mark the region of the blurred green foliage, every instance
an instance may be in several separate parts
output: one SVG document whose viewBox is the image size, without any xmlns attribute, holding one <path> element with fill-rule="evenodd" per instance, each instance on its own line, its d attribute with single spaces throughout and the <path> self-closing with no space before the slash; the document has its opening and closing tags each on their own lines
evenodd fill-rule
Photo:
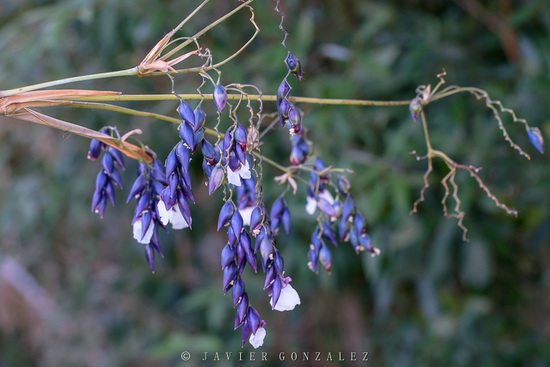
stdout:
<svg viewBox="0 0 550 367">
<path fill-rule="evenodd" d="M 548 158 L 530 148 L 523 126 L 504 120 L 513 139 L 534 157 L 530 162 L 517 155 L 504 141 L 490 112 L 471 95 L 460 95 L 432 104 L 426 109 L 433 145 L 460 162 L 484 167 L 480 174 L 495 195 L 520 213 L 516 219 L 498 210 L 466 173 L 457 176 L 470 242 L 463 242 L 455 219 L 444 219 L 440 202 L 444 193 L 439 183 L 447 171 L 437 164 L 425 199 L 416 215 L 408 215 L 421 187 L 426 161 L 416 161 L 409 151 L 425 152 L 420 123 L 413 124 L 406 107 L 301 106 L 306 112 L 304 122 L 317 154 L 330 165 L 354 169 L 352 193 L 366 218 L 373 243 L 382 250 L 382 257 L 356 256 L 350 246 L 342 245 L 333 251 L 333 274 L 314 274 L 306 267 L 309 236 L 316 223 L 305 212 L 305 189 L 287 199 L 293 214 L 292 233 L 278 238 L 287 269 L 303 301 L 292 313 L 270 313 L 261 275 L 246 274 L 247 289 L 269 329 L 263 350 L 269 353 L 268 365 L 359 365 L 353 362 L 327 362 L 326 353 L 368 352 L 370 366 L 544 366 L 550 364 L 550 297 L 550 199 Z M 160 237 L 167 258 L 156 260 L 157 274 L 149 273 L 141 247 L 131 237 L 132 205 L 125 205 L 125 192 L 117 191 L 117 207 L 109 207 L 103 221 L 89 210 L 98 164 L 85 160 L 88 143 L 84 139 L 15 120 L 0 118 L 0 263 L 11 256 L 33 275 L 55 306 L 45 317 L 21 306 L 8 286 L 0 289 L 0 366 L 103 366 L 200 365 L 204 352 L 240 352 L 240 330 L 232 331 L 234 312 L 229 298 L 222 295 L 219 253 L 226 241 L 212 220 L 221 206 L 218 194 L 208 198 L 198 158 L 193 163 L 196 204 L 192 209 L 194 231 L 173 231 Z M 546 0 L 490 0 L 483 3 L 485 13 L 479 13 L 478 0 L 424 1 L 285 0 L 283 4 L 289 47 L 301 60 L 305 73 L 304 82 L 293 82 L 294 95 L 331 98 L 411 100 L 418 85 L 437 84 L 436 75 L 445 67 L 448 84 L 481 87 L 550 137 L 550 47 L 550 16 Z M 0 16 L 0 89 L 7 89 L 64 77 L 128 68 L 137 65 L 152 46 L 196 7 L 199 1 L 29 0 L 2 0 Z M 268 94 L 273 94 L 285 73 L 283 47 L 273 0 L 252 3 L 261 33 L 244 54 L 222 68 L 222 82 L 254 83 Z M 58 109 L 49 112 L 60 118 L 97 129 L 104 125 L 117 125 L 122 133 L 137 127 L 145 130 L 141 139 L 163 157 L 178 140 L 175 128 L 161 122 L 86 110 Z M 219 60 L 237 50 L 253 32 L 245 11 L 211 31 L 201 41 Z M 168 93 L 171 87 L 167 78 L 123 79 L 79 83 L 78 88 L 121 90 L 128 93 Z M 212 0 L 182 31 L 190 36 L 237 5 L 237 1 Z M 286 131 L 278 129 L 267 136 L 262 150 L 273 159 L 287 163 L 289 144 Z M 265 166 L 264 185 L 267 203 L 271 203 L 282 190 L 270 180 L 280 172 Z M 175 115 L 174 102 L 128 104 L 140 109 Z M 193 93 L 201 79 L 184 74 L 176 78 L 176 91 Z M 289 362 L 289 353 L 322 351 L 322 362 Z M 488 23 L 490 13 L 511 31 L 506 37 Z M 135 176 L 135 161 L 122 176 L 128 188 Z M 259 360 L 240 362 L 235 358 L 215 365 L 260 365 Z M 182 351 L 189 351 L 193 359 L 185 364 L 180 358 Z M 278 361 L 279 352 L 288 354 L 285 362 Z"/>
</svg>

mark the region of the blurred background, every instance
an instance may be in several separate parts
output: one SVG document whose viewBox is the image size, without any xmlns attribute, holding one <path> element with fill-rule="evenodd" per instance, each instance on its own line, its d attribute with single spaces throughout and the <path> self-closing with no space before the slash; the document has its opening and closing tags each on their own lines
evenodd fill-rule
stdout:
<svg viewBox="0 0 550 367">
<path fill-rule="evenodd" d="M 456 175 L 470 241 L 465 243 L 455 219 L 445 219 L 440 202 L 445 193 L 439 182 L 448 171 L 437 162 L 426 198 L 415 215 L 408 215 L 420 191 L 427 162 L 416 160 L 409 151 L 426 152 L 420 123 L 413 124 L 407 107 L 301 106 L 306 113 L 303 123 L 318 155 L 329 165 L 352 168 L 352 193 L 366 220 L 373 243 L 382 250 L 382 256 L 356 255 L 348 243 L 333 249 L 332 275 L 307 269 L 308 242 L 316 221 L 305 213 L 305 188 L 286 198 L 292 212 L 292 233 L 279 236 L 278 245 L 303 304 L 290 313 L 270 312 L 262 274 L 244 273 L 251 300 L 267 323 L 268 333 L 262 350 L 270 356 L 262 365 L 361 365 L 350 360 L 350 352 L 369 352 L 369 366 L 550 366 L 550 196 L 548 158 L 530 146 L 523 125 L 503 120 L 512 138 L 532 156 L 531 162 L 516 154 L 503 139 L 495 120 L 482 102 L 465 93 L 430 105 L 426 112 L 434 148 L 442 149 L 456 161 L 483 167 L 479 174 L 499 199 L 519 212 L 517 219 L 496 208 L 466 172 Z M 135 176 L 136 162 L 127 161 L 123 191 L 117 190 L 117 207 L 108 207 L 104 219 L 89 211 L 100 163 L 86 160 L 89 141 L 42 126 L 0 117 L 0 366 L 131 366 L 260 365 L 258 360 L 213 361 L 214 353 L 253 351 L 249 345 L 240 348 L 240 330 L 233 331 L 234 310 L 229 296 L 223 296 L 218 256 L 227 238 L 216 230 L 214 221 L 221 206 L 221 193 L 208 197 L 198 158 L 192 162 L 196 206 L 192 206 L 193 229 L 160 234 L 165 259 L 156 258 L 156 274 L 150 274 L 142 248 L 132 237 L 133 204 L 124 204 Z M 550 16 L 547 0 L 458 0 L 452 1 L 284 0 L 289 48 L 302 60 L 304 81 L 290 80 L 296 96 L 393 100 L 412 99 L 418 85 L 437 84 L 436 73 L 447 70 L 447 84 L 480 87 L 550 137 Z M 138 64 L 154 44 L 197 6 L 200 1 L 146 0 L 136 2 L 109 0 L 0 0 L 0 90 L 66 77 L 129 68 Z M 241 56 L 222 67 L 222 83 L 254 83 L 267 94 L 273 94 L 286 72 L 278 17 L 272 0 L 253 3 L 261 34 Z M 141 139 L 163 158 L 178 140 L 176 127 L 168 123 L 99 111 L 56 108 L 41 111 L 94 129 L 115 124 L 121 133 L 140 127 L 144 132 Z M 238 49 L 253 32 L 246 10 L 220 25 L 200 41 L 220 59 Z M 122 78 L 74 84 L 68 88 L 118 90 L 128 93 L 170 93 L 168 78 Z M 179 32 L 188 37 L 238 5 L 237 1 L 213 0 Z M 273 160 L 287 164 L 290 146 L 287 131 L 278 128 L 266 136 L 262 150 Z M 283 190 L 271 180 L 281 172 L 264 166 L 264 189 L 268 206 Z M 175 116 L 175 102 L 129 103 L 124 106 Z M 193 94 L 201 80 L 194 75 L 177 76 L 176 91 Z M 300 353 L 321 351 L 320 361 L 302 361 Z M 183 363 L 179 354 L 189 350 L 192 360 Z M 291 352 L 298 352 L 299 361 L 290 361 Z M 276 106 L 266 103 L 265 112 L 273 112 Z M 199 361 L 209 352 L 209 363 Z M 337 361 L 339 351 L 347 361 Z"/>
</svg>

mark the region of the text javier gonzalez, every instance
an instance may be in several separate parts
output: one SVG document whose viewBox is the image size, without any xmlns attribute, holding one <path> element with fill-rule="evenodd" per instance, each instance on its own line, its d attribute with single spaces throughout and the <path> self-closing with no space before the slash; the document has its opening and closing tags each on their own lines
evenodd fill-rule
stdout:
<svg viewBox="0 0 550 367">
<path fill-rule="evenodd" d="M 312 362 L 324 362 L 328 361 L 341 362 L 369 362 L 369 352 L 311 352 L 282 352 L 278 353 L 258 352 L 209 352 L 197 353 L 192 355 L 188 352 L 183 352 L 181 357 L 184 361 L 188 361 L 192 359 L 199 360 L 206 362 L 231 361 L 248 361 L 252 362 L 256 361 L 260 362 L 271 361 L 289 361 Z"/>
</svg>

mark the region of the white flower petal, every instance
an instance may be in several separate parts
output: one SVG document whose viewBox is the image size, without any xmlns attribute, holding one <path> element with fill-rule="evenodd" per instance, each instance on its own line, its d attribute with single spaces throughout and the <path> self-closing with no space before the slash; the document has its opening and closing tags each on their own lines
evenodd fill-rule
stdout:
<svg viewBox="0 0 550 367">
<path fill-rule="evenodd" d="M 234 185 L 237 186 L 241 186 L 241 180 L 239 172 L 239 170 L 235 171 L 234 171 L 229 167 L 227 167 L 227 178 L 229 183 Z"/>
<path fill-rule="evenodd" d="M 256 332 L 255 334 L 251 334 L 249 341 L 252 346 L 257 349 L 259 347 L 263 345 L 265 336 L 266 336 L 266 331 L 264 327 L 259 327 Z"/>
<path fill-rule="evenodd" d="M 153 221 L 151 221 L 142 239 L 141 237 L 142 225 L 141 218 L 133 224 L 133 236 L 139 243 L 144 244 L 149 244 L 153 235 L 154 225 Z"/>
<path fill-rule="evenodd" d="M 252 212 L 254 209 L 254 207 L 246 207 L 243 209 L 239 209 L 239 211 L 243 219 L 243 225 L 251 226 L 250 225 L 250 221 Z"/>
<path fill-rule="evenodd" d="M 311 215 L 313 215 L 317 207 L 317 201 L 313 198 L 309 196 L 307 196 L 306 212 Z"/>
<path fill-rule="evenodd" d="M 190 226 L 189 225 L 182 214 L 180 210 L 178 205 L 174 205 L 171 209 L 171 213 L 172 213 L 170 220 L 173 229 L 182 229 L 187 228 Z"/>
<path fill-rule="evenodd" d="M 328 190 L 324 190 L 319 192 L 319 197 L 325 199 L 328 203 L 332 205 L 335 201 L 333 197 L 329 191 Z"/>
<path fill-rule="evenodd" d="M 158 213 L 159 213 L 160 219 L 163 225 L 167 225 L 169 223 L 171 215 L 170 214 L 167 210 L 165 204 L 162 200 L 160 200 L 157 205 Z"/>
<path fill-rule="evenodd" d="M 299 296 L 296 290 L 288 283 L 281 291 L 277 304 L 273 307 L 273 298 L 271 298 L 270 304 L 274 309 L 278 311 L 289 311 L 294 309 L 296 305 L 302 304 L 301 303 Z"/>
<path fill-rule="evenodd" d="M 244 166 L 242 164 L 241 167 L 239 170 L 239 174 L 242 179 L 250 179 L 251 177 L 250 167 L 248 162 L 246 159 L 246 162 Z"/>
</svg>

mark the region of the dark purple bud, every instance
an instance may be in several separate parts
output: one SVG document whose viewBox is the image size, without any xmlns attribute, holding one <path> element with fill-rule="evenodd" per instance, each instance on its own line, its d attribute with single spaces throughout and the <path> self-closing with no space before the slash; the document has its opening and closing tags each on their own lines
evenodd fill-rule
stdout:
<svg viewBox="0 0 550 367">
<path fill-rule="evenodd" d="M 235 155 L 239 162 L 244 165 L 246 164 L 246 155 L 241 145 L 237 144 L 236 144 L 234 148 Z"/>
<path fill-rule="evenodd" d="M 415 97 L 411 102 L 409 106 L 409 108 L 413 121 L 416 122 L 420 116 L 422 109 L 422 105 L 420 97 Z"/>
<path fill-rule="evenodd" d="M 246 317 L 249 303 L 248 300 L 248 296 L 246 292 L 244 292 L 242 296 L 241 302 L 239 304 L 237 309 L 234 328 L 236 329 L 242 324 Z"/>
<path fill-rule="evenodd" d="M 360 246 L 358 238 L 357 231 L 353 230 L 350 230 L 349 233 L 349 239 L 354 249 L 356 249 Z M 356 250 L 356 252 L 361 252 L 357 250 Z"/>
<path fill-rule="evenodd" d="M 295 166 L 300 164 L 304 162 L 307 158 L 299 148 L 295 147 L 294 146 L 291 150 L 290 159 L 290 163 Z"/>
<path fill-rule="evenodd" d="M 252 251 L 251 251 L 245 255 L 248 263 L 250 266 L 254 271 L 255 272 L 257 272 L 257 261 L 256 257 Z"/>
<path fill-rule="evenodd" d="M 188 225 L 191 230 L 192 227 L 191 218 L 189 205 L 185 196 L 181 191 L 178 191 L 178 198 L 177 196 L 178 207 L 184 219 Z"/>
<path fill-rule="evenodd" d="M 111 180 L 121 188 L 123 187 L 122 184 L 122 182 L 120 174 L 116 168 L 117 167 L 115 167 L 110 175 Z"/>
<path fill-rule="evenodd" d="M 122 153 L 117 149 L 111 146 L 108 148 L 108 152 L 112 155 L 113 160 L 124 170 L 125 168 L 124 159 Z"/>
<path fill-rule="evenodd" d="M 543 154 L 544 150 L 544 142 L 542 134 L 539 128 L 535 127 L 531 127 L 527 129 L 527 132 L 529 140 L 534 147 L 542 154 Z"/>
<path fill-rule="evenodd" d="M 105 193 L 104 195 L 103 189 L 99 189 L 101 190 L 95 190 L 93 195 L 91 211 L 97 213 L 99 213 L 99 204 L 100 204 L 102 200 L 106 203 Z M 102 219 L 102 213 L 100 216 L 101 216 Z"/>
<path fill-rule="evenodd" d="M 355 213 L 355 205 L 353 200 L 349 194 L 346 198 L 346 199 L 342 208 L 342 218 L 346 220 Z"/>
<path fill-rule="evenodd" d="M 239 267 L 239 271 L 243 266 L 243 263 L 245 263 L 246 257 L 246 252 L 241 243 L 240 242 L 236 244 L 236 252 L 237 266 Z M 240 271 L 239 274 L 243 272 L 241 271 Z"/>
<path fill-rule="evenodd" d="M 191 159 L 190 154 L 190 149 L 189 149 L 181 142 L 179 142 L 176 146 L 175 152 L 179 165 L 181 171 L 186 172 L 187 172 L 189 168 L 189 164 Z"/>
<path fill-rule="evenodd" d="M 330 274 L 331 265 L 331 261 L 332 257 L 331 252 L 328 248 L 327 246 L 323 245 L 319 253 L 319 259 L 321 263 L 325 268 L 328 273 Z"/>
<path fill-rule="evenodd" d="M 236 246 L 237 240 L 238 239 L 234 232 L 231 226 L 230 225 L 227 229 L 228 235 L 228 240 L 230 245 L 232 246 Z"/>
<path fill-rule="evenodd" d="M 101 152 L 102 143 L 98 140 L 94 139 L 92 139 L 90 143 L 89 152 L 88 150 L 87 158 L 93 161 L 95 161 L 99 156 Z"/>
<path fill-rule="evenodd" d="M 260 244 L 260 252 L 262 260 L 263 269 L 265 272 L 267 264 L 267 261 L 270 260 L 273 255 L 273 245 L 271 241 L 268 237 L 269 236 L 264 236 Z"/>
<path fill-rule="evenodd" d="M 371 244 L 369 235 L 366 232 L 362 233 L 358 236 L 358 241 L 359 245 L 360 246 L 356 247 L 356 252 L 359 253 L 359 252 L 364 250 L 368 250 L 374 253 Z"/>
<path fill-rule="evenodd" d="M 217 164 L 212 170 L 208 184 L 209 188 L 209 195 L 210 195 L 218 188 L 223 184 L 225 176 L 224 171 L 221 165 Z"/>
<path fill-rule="evenodd" d="M 252 235 L 256 236 L 259 232 L 264 221 L 264 216 L 262 211 L 260 207 L 256 206 L 253 210 L 251 214 L 250 225 L 250 231 Z"/>
<path fill-rule="evenodd" d="M 165 162 L 165 177 L 167 178 L 171 176 L 173 172 L 177 169 L 179 163 L 177 157 L 175 149 L 172 149 L 168 155 Z"/>
<path fill-rule="evenodd" d="M 318 260 L 319 260 L 318 256 L 319 256 L 317 252 L 316 252 L 312 249 L 310 249 L 308 254 L 308 258 L 309 260 L 307 265 L 313 272 L 318 273 Z"/>
<path fill-rule="evenodd" d="M 334 244 L 334 246 L 338 246 L 335 235 L 331 227 L 328 223 L 324 222 L 322 222 L 322 236 L 326 239 Z"/>
<path fill-rule="evenodd" d="M 226 268 L 233 260 L 236 254 L 236 249 L 229 243 L 222 249 L 221 256 L 221 266 L 222 270 Z"/>
<path fill-rule="evenodd" d="M 205 122 L 206 116 L 204 112 L 200 107 L 201 106 L 197 106 L 194 111 L 195 121 L 194 128 L 194 132 L 196 132 L 200 130 L 205 124 Z"/>
<path fill-rule="evenodd" d="M 108 181 L 105 186 L 104 189 L 104 190 L 105 195 L 114 207 L 115 204 L 115 190 L 113 185 L 111 181 Z"/>
<path fill-rule="evenodd" d="M 290 129 L 292 135 L 297 134 L 301 132 L 301 116 L 297 109 L 293 106 L 292 106 L 289 111 L 288 116 L 288 121 L 291 125 Z"/>
<path fill-rule="evenodd" d="M 240 235 L 243 228 L 243 220 L 242 216 L 238 210 L 233 213 L 233 214 L 231 218 L 230 225 L 232 228 L 234 233 L 237 238 L 240 238 Z"/>
<path fill-rule="evenodd" d="M 291 217 L 289 209 L 286 206 L 281 217 L 281 221 L 285 230 L 286 234 L 289 234 L 290 228 Z"/>
<path fill-rule="evenodd" d="M 248 310 L 246 320 L 247 318 L 247 323 L 250 328 L 252 333 L 255 334 L 260 325 L 261 320 L 260 316 L 255 308 L 251 306 Z"/>
<path fill-rule="evenodd" d="M 141 218 L 141 239 L 143 239 L 151 223 L 152 217 L 150 211 L 146 211 L 142 213 Z"/>
<path fill-rule="evenodd" d="M 276 199 L 273 204 L 271 209 L 270 214 L 271 219 L 281 217 L 286 206 L 283 198 L 279 197 L 281 198 Z"/>
<path fill-rule="evenodd" d="M 141 214 L 149 207 L 150 201 L 150 197 L 147 192 L 145 194 L 138 197 L 134 213 L 134 220 L 133 218 L 132 224 L 141 217 Z"/>
<path fill-rule="evenodd" d="M 268 288 L 272 285 L 274 280 L 277 275 L 275 270 L 273 266 L 271 266 L 267 268 L 264 284 L 264 290 Z"/>
<path fill-rule="evenodd" d="M 242 348 L 245 345 L 247 340 L 250 335 L 251 331 L 249 326 L 248 323 L 248 319 L 246 318 L 242 324 L 242 330 L 241 328 L 242 334 Z"/>
<path fill-rule="evenodd" d="M 246 230 L 243 230 L 241 233 L 239 241 L 241 246 L 245 251 L 247 255 L 253 252 L 251 245 L 251 240 L 250 236 Z"/>
<path fill-rule="evenodd" d="M 282 282 L 280 276 L 276 276 L 273 283 L 272 290 L 272 305 L 273 303 L 272 310 L 276 306 L 279 299 L 282 288 Z"/>
<path fill-rule="evenodd" d="M 152 273 L 154 274 L 155 273 L 154 268 L 154 251 L 153 247 L 149 244 L 148 243 L 145 247 L 145 256 Z"/>
<path fill-rule="evenodd" d="M 234 307 L 235 307 L 241 302 L 243 295 L 245 291 L 245 285 L 241 278 L 238 276 L 235 280 L 232 290 L 232 296 Z"/>
<path fill-rule="evenodd" d="M 195 117 L 194 112 L 189 103 L 184 100 L 181 100 L 179 106 L 177 110 L 181 118 L 186 122 L 192 126 L 195 126 Z"/>
<path fill-rule="evenodd" d="M 359 235 L 365 226 L 365 221 L 362 215 L 358 212 L 354 215 L 353 225 L 358 233 Z"/>
<path fill-rule="evenodd" d="M 338 224 L 339 239 L 343 242 L 347 242 L 349 239 L 349 235 L 351 224 L 349 221 L 342 216 L 339 221 Z"/>
<path fill-rule="evenodd" d="M 203 155 L 204 158 L 212 165 L 214 164 L 215 156 L 216 156 L 215 151 L 213 146 L 210 142 L 205 139 L 201 142 L 201 151 Z"/>
<path fill-rule="evenodd" d="M 282 101 L 278 107 L 278 111 L 280 120 L 281 126 L 284 126 L 288 119 L 290 109 L 293 107 L 291 103 L 286 98 L 282 100 Z"/>
<path fill-rule="evenodd" d="M 337 186 L 339 190 L 342 195 L 347 196 L 349 193 L 351 189 L 351 184 L 349 180 L 345 177 L 341 176 L 343 177 L 339 177 L 337 182 Z"/>
<path fill-rule="evenodd" d="M 108 177 L 104 170 L 102 169 L 98 174 L 96 178 L 96 191 L 100 192 L 105 186 L 108 181 Z"/>
<path fill-rule="evenodd" d="M 112 158 L 111 154 L 106 153 L 103 155 L 102 164 L 103 168 L 104 168 L 107 173 L 107 174 L 111 174 L 113 170 L 114 166 L 113 158 Z"/>
<path fill-rule="evenodd" d="M 285 77 L 281 83 L 278 89 L 277 94 L 277 103 L 278 109 L 283 100 L 287 98 L 290 92 L 291 88 Z"/>
<path fill-rule="evenodd" d="M 146 179 L 145 175 L 139 175 L 133 185 L 130 191 L 127 201 L 127 203 L 139 194 L 145 189 L 146 185 Z"/>
<path fill-rule="evenodd" d="M 193 135 L 194 143 L 192 150 L 192 152 L 193 154 L 200 143 L 201 145 L 201 143 L 204 138 L 204 128 L 203 130 L 202 128 L 195 132 L 194 133 L 194 137 Z"/>
<path fill-rule="evenodd" d="M 224 268 L 223 273 L 223 284 L 224 294 L 226 294 L 229 290 L 233 284 L 235 278 L 237 274 L 238 269 L 235 263 L 236 262 L 231 262 L 229 265 Z"/>
<path fill-rule="evenodd" d="M 221 227 L 222 227 L 229 224 L 230 219 L 233 215 L 234 211 L 234 206 L 232 202 L 228 201 L 226 201 L 224 205 L 222 207 L 219 214 L 217 231 L 218 230 L 219 231 Z"/>
<path fill-rule="evenodd" d="M 167 210 L 169 210 L 175 205 L 177 201 L 177 197 L 176 194 L 172 195 L 169 186 L 162 191 L 161 195 L 161 199 L 164 203 Z"/>
<path fill-rule="evenodd" d="M 234 134 L 234 138 L 237 143 L 240 144 L 243 149 L 246 147 L 247 141 L 247 133 L 243 126 L 239 124 L 237 124 Z"/>
<path fill-rule="evenodd" d="M 276 272 L 278 275 L 282 276 L 284 272 L 284 261 L 282 257 L 278 251 L 275 251 L 273 260 L 273 264 Z"/>
<path fill-rule="evenodd" d="M 285 61 L 286 64 L 288 69 L 291 73 L 295 74 L 299 81 L 300 80 L 302 79 L 302 71 L 301 64 L 297 57 L 290 52 L 289 52 Z"/>
<path fill-rule="evenodd" d="M 179 136 L 187 148 L 188 148 L 192 151 L 194 151 L 195 145 L 193 128 L 188 123 L 184 122 L 182 122 L 179 127 Z"/>
<path fill-rule="evenodd" d="M 227 102 L 227 94 L 225 90 L 221 85 L 217 84 L 214 90 L 213 96 L 214 102 L 216 107 L 219 112 L 222 112 Z"/>
<path fill-rule="evenodd" d="M 169 195 L 176 198 L 177 200 L 177 192 L 179 185 L 179 176 L 177 172 L 175 172 L 170 176 L 168 181 L 169 183 L 167 188 L 169 189 Z"/>
</svg>

